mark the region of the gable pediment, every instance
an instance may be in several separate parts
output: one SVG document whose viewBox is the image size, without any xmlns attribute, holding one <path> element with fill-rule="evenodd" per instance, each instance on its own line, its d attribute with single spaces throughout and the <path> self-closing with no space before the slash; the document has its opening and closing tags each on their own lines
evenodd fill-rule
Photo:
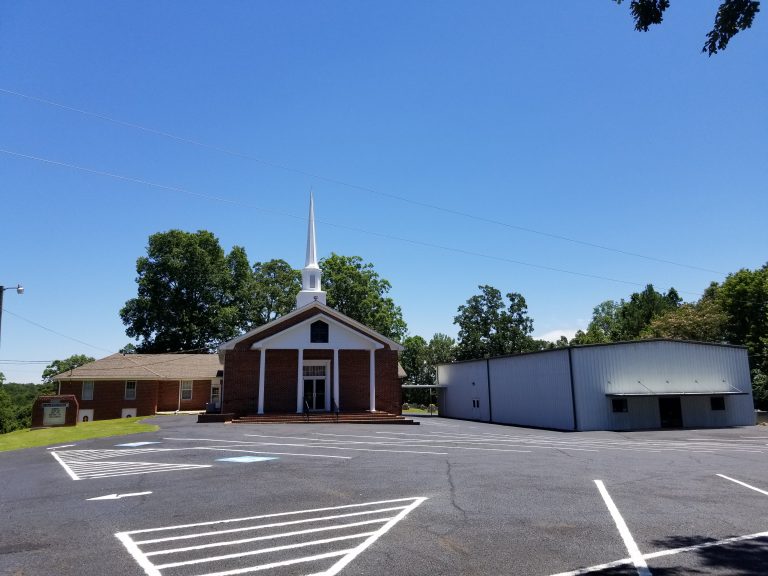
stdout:
<svg viewBox="0 0 768 576">
<path fill-rule="evenodd" d="M 383 344 L 370 337 L 323 314 L 318 314 L 263 339 L 256 341 L 251 345 L 251 349 L 269 348 L 290 349 L 364 349 L 368 350 L 384 348 Z M 327 342 L 312 342 L 312 325 L 321 322 L 327 325 Z"/>
<path fill-rule="evenodd" d="M 386 348 L 399 351 L 403 349 L 401 345 L 348 317 L 319 302 L 314 302 L 221 345 L 218 351 L 258 349 L 267 346 L 273 348 L 345 348 L 344 344 L 354 349 L 371 349 Z M 311 342 L 310 331 L 311 323 L 321 320 L 328 324 L 328 343 Z"/>
</svg>

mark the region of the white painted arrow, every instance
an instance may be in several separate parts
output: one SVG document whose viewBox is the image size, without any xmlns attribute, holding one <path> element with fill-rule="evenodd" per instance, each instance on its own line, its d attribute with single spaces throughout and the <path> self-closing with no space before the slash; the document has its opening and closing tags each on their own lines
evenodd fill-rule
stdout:
<svg viewBox="0 0 768 576">
<path fill-rule="evenodd" d="M 101 500 L 115 500 L 124 498 L 128 497 L 148 495 L 153 493 L 150 490 L 145 492 L 132 493 L 122 494 L 112 494 L 99 497 L 90 498 L 86 500 L 92 501 Z"/>
</svg>

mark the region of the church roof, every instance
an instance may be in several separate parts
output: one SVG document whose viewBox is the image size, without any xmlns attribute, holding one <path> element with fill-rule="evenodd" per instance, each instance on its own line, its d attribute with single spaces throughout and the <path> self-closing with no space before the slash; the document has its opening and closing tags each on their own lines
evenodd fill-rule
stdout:
<svg viewBox="0 0 768 576">
<path fill-rule="evenodd" d="M 54 380 L 115 380 L 180 380 L 209 379 L 216 378 L 219 372 L 223 368 L 216 354 L 125 354 L 117 353 L 54 376 Z"/>
<path fill-rule="evenodd" d="M 291 312 L 225 343 L 219 347 L 219 352 L 235 349 L 238 344 L 247 340 L 256 341 L 260 340 L 259 336 L 267 337 L 291 327 L 304 318 L 319 314 L 325 315 L 372 339 L 381 343 L 393 350 L 402 351 L 403 346 L 359 322 L 319 302 L 315 301 L 305 306 L 296 309 Z M 285 326 L 281 331 L 281 325 Z"/>
</svg>

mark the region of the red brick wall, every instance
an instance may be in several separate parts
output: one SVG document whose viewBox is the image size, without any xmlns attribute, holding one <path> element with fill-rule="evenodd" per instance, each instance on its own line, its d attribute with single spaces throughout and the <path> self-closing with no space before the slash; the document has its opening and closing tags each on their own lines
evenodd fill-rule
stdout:
<svg viewBox="0 0 768 576">
<path fill-rule="evenodd" d="M 225 353 L 225 380 L 223 390 L 223 411 L 244 415 L 257 413 L 258 399 L 259 350 L 230 350 Z M 296 412 L 298 359 L 297 350 L 274 350 L 266 351 L 264 412 Z M 369 378 L 369 350 L 339 350 L 339 368 L 340 407 L 341 411 L 363 411 L 370 409 Z M 400 382 L 397 376 L 398 352 L 386 349 L 376 351 L 376 409 L 399 414 L 401 410 L 401 395 Z M 330 390 L 333 391 L 333 350 L 304 350 L 304 360 L 331 360 Z"/>
<path fill-rule="evenodd" d="M 339 350 L 340 373 L 339 371 L 340 405 L 340 411 L 361 411 L 370 409 L 370 401 L 369 384 L 370 374 L 369 351 L 365 350 Z"/>
<path fill-rule="evenodd" d="M 295 412 L 297 403 L 297 390 L 298 356 L 297 350 L 285 350 L 276 349 L 267 351 L 265 371 L 264 408 L 265 413 L 274 412 Z"/>
<path fill-rule="evenodd" d="M 400 381 L 397 376 L 398 352 L 384 349 L 375 351 L 376 391 L 376 410 L 383 411 L 396 414 L 400 414 L 402 409 Z"/>
<path fill-rule="evenodd" d="M 113 419 L 122 417 L 122 408 L 132 408 L 137 416 L 144 416 L 153 415 L 157 411 L 158 381 L 138 381 L 136 389 L 136 400 L 125 400 L 125 380 L 111 380 L 109 381 L 94 381 L 93 400 L 82 400 L 82 381 L 75 381 L 61 382 L 60 387 L 61 394 L 73 394 L 77 399 L 80 409 L 94 409 L 94 420 Z"/>
<path fill-rule="evenodd" d="M 157 411 L 174 411 L 178 409 L 179 381 L 165 381 L 160 384 L 158 394 Z"/>
<path fill-rule="evenodd" d="M 239 416 L 257 413 L 260 351 L 256 350 L 241 350 L 229 350 L 225 351 L 224 370 L 224 382 L 222 390 L 222 413 L 234 413 Z"/>
<path fill-rule="evenodd" d="M 211 380 L 193 380 L 192 400 L 182 400 L 179 404 L 180 381 L 176 380 L 173 381 L 160 381 L 159 386 L 157 408 L 158 411 L 175 411 L 179 409 L 183 411 L 187 411 L 204 410 L 210 399 Z"/>
</svg>

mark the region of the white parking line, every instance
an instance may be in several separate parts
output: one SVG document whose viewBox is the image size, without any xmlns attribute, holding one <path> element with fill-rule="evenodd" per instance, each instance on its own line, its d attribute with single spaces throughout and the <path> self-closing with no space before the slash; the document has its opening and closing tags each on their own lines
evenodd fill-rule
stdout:
<svg viewBox="0 0 768 576">
<path fill-rule="evenodd" d="M 651 576 L 651 573 L 647 565 L 623 518 L 601 480 L 595 480 L 598 489 L 617 527 L 639 576 Z"/>
<path fill-rule="evenodd" d="M 725 475 L 717 473 L 719 474 L 715 474 L 720 477 L 728 480 L 760 493 L 764 495 L 768 496 L 768 491 L 763 490 L 755 487 L 744 482 L 735 479 Z"/>
<path fill-rule="evenodd" d="M 741 536 L 728 538 L 712 542 L 707 542 L 700 544 L 671 549 L 663 550 L 643 555 L 643 559 L 648 560 L 664 557 L 715 547 L 724 546 L 736 543 L 764 538 L 768 538 L 768 531 Z M 580 576 L 621 566 L 633 564 L 633 558 L 624 558 L 616 561 L 588 567 L 572 571 L 559 573 L 551 576 Z"/>
<path fill-rule="evenodd" d="M 299 453 L 273 452 L 239 449 L 228 447 L 196 447 L 193 449 L 202 450 L 222 451 L 231 452 L 238 452 L 256 454 L 281 455 L 286 455 L 304 457 L 306 457 L 340 459 L 350 459 L 353 457 L 346 456 L 324 455 Z M 244 445 L 250 445 L 249 443 Z"/>
<path fill-rule="evenodd" d="M 426 497 L 414 497 L 281 513 L 121 532 L 114 534 L 148 576 L 163 576 L 163 571 L 183 568 L 188 576 L 222 576 L 251 573 L 296 565 L 317 564 L 321 571 L 311 570 L 314 575 L 334 576 L 415 508 L 425 501 Z M 165 542 L 197 539 L 200 544 L 162 549 L 150 546 Z M 204 573 L 198 571 L 211 563 L 226 561 L 232 568 L 223 571 Z M 258 536 L 222 541 L 221 536 L 227 533 L 261 531 Z M 145 540 L 135 540 L 137 535 L 164 531 L 168 536 Z M 338 535 L 307 540 L 303 537 L 309 534 L 317 535 L 334 530 Z M 317 548 L 319 553 L 306 556 L 286 556 L 310 548 Z M 339 550 L 337 543 L 360 541 L 354 546 Z M 346 521 L 349 517 L 369 515 L 369 519 L 353 522 Z M 314 522 L 314 527 L 284 531 L 282 527 L 299 527 Z M 270 523 L 270 519 L 292 517 L 296 519 Z M 214 549 L 219 553 L 206 557 L 203 551 Z M 215 528 L 233 524 L 238 527 L 221 530 Z M 269 547 L 258 547 L 259 543 L 274 542 Z M 342 557 L 330 566 L 324 561 Z M 339 514 L 322 514 L 329 511 L 344 512 Z M 193 532 L 199 527 L 206 527 L 201 532 Z M 170 562 L 170 555 L 176 556 L 176 560 Z M 244 549 L 249 543 L 257 546 Z M 166 559 L 155 563 L 157 557 Z"/>
<path fill-rule="evenodd" d="M 163 472 L 210 468 L 212 465 L 180 464 L 172 464 L 152 462 L 118 461 L 110 460 L 111 458 L 161 451 L 157 449 L 151 449 L 125 451 L 117 450 L 78 450 L 54 451 L 50 453 L 53 457 L 64 469 L 72 480 L 93 479 Z"/>
</svg>

